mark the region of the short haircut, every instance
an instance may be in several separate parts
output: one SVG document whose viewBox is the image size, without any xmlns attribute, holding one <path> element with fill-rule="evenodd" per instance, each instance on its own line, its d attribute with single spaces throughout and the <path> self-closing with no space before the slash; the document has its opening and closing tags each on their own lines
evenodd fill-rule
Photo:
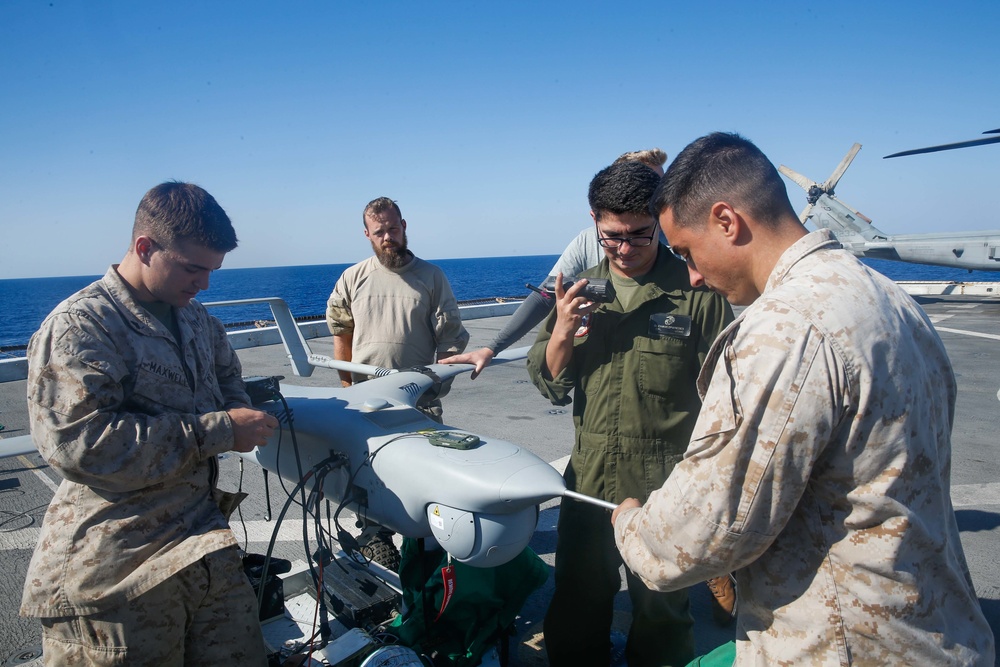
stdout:
<svg viewBox="0 0 1000 667">
<path fill-rule="evenodd" d="M 190 183 L 171 181 L 155 186 L 144 195 L 137 209 L 132 235 L 133 240 L 144 234 L 165 247 L 174 247 L 178 241 L 190 241 L 217 252 L 226 253 L 237 247 L 238 240 L 230 218 L 213 197 L 201 187 Z"/>
<path fill-rule="evenodd" d="M 396 202 L 390 198 L 386 197 L 379 197 L 368 203 L 363 212 L 363 225 L 367 230 L 367 219 L 371 216 L 377 215 L 391 209 L 402 219 L 402 214 Z"/>
<path fill-rule="evenodd" d="M 597 173 L 590 183 L 588 193 L 588 202 L 597 219 L 604 213 L 619 215 L 628 213 L 648 215 L 650 199 L 661 177 L 648 166 L 636 161 L 623 161 L 609 166 Z"/>
<path fill-rule="evenodd" d="M 655 169 L 662 168 L 666 161 L 668 156 L 661 148 L 653 148 L 637 151 L 633 151 L 624 153 L 615 160 L 615 164 L 627 161 L 636 161 Z"/>
<path fill-rule="evenodd" d="M 652 198 L 649 210 L 657 217 L 668 208 L 672 210 L 675 223 L 679 226 L 701 226 L 713 204 L 722 200 L 736 207 L 741 207 L 763 225 L 773 227 L 786 215 L 796 216 L 788 198 L 786 187 L 772 163 L 753 143 L 738 134 L 717 132 L 698 138 L 681 151 L 670 165 Z"/>
</svg>

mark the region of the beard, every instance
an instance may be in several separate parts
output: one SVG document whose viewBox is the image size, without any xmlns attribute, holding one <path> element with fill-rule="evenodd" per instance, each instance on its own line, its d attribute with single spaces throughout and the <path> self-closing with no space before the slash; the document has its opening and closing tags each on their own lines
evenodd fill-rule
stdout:
<svg viewBox="0 0 1000 667">
<path fill-rule="evenodd" d="M 410 261 L 411 254 L 408 248 L 406 235 L 404 230 L 402 237 L 401 244 L 388 247 L 383 247 L 375 242 L 371 242 L 374 253 L 381 264 L 385 267 L 391 269 L 397 269 L 406 265 Z"/>
</svg>

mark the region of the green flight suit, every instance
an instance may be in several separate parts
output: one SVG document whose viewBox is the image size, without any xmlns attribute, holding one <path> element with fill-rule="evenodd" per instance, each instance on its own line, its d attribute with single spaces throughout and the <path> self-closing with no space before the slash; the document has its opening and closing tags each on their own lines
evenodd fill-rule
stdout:
<svg viewBox="0 0 1000 667">
<path fill-rule="evenodd" d="M 567 488 L 616 503 L 633 496 L 643 502 L 653 490 L 658 489 L 684 454 L 700 408 L 695 382 L 711 344 L 734 316 L 723 298 L 707 290 L 691 288 L 686 265 L 661 248 L 653 268 L 638 280 L 641 285 L 631 310 L 625 313 L 619 300 L 599 307 L 576 335 L 571 363 L 554 379 L 544 379 L 545 352 L 557 314 L 552 312 L 528 355 L 528 372 L 541 393 L 557 405 L 574 404 L 575 444 L 565 475 Z M 563 498 L 558 528 L 554 594 L 543 626 L 551 666 L 609 665 L 613 598 L 620 587 L 620 559 L 607 510 Z M 668 593 L 652 592 L 626 569 L 626 576 L 633 610 L 626 650 L 629 667 L 687 664 L 694 656 L 693 624 L 686 590 Z M 580 275 L 610 279 L 608 260 Z"/>
</svg>

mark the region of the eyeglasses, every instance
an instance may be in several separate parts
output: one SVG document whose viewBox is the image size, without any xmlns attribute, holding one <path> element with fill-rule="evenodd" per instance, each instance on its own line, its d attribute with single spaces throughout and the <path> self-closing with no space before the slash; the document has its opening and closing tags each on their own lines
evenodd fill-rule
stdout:
<svg viewBox="0 0 1000 667">
<path fill-rule="evenodd" d="M 685 256 L 667 244 L 666 248 L 673 256 L 689 265 L 691 262 L 690 258 Z"/>
<path fill-rule="evenodd" d="M 650 245 L 656 233 L 646 236 L 614 237 L 598 237 L 598 241 L 603 247 L 610 248 L 617 248 L 626 243 L 633 247 L 646 247 Z"/>
</svg>

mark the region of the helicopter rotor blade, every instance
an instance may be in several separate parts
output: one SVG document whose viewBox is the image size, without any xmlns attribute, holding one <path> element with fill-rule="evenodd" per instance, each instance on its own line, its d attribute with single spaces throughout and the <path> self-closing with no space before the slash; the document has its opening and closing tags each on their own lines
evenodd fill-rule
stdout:
<svg viewBox="0 0 1000 667">
<path fill-rule="evenodd" d="M 1000 143 L 1000 136 L 989 137 L 966 141 L 952 143 L 922 148 L 907 150 L 884 156 L 884 159 L 920 154 L 936 152 L 956 149 L 996 143 Z M 1000 134 L 1000 129 L 984 132 L 984 134 Z"/>
<path fill-rule="evenodd" d="M 799 173 L 791 169 L 784 165 L 779 165 L 779 171 L 802 188 L 808 193 L 812 192 L 819 188 L 818 184 Z M 804 224 L 808 218 L 814 205 L 811 200 L 802 211 L 799 216 L 800 221 Z"/>
<path fill-rule="evenodd" d="M 821 187 L 827 194 L 832 195 L 837 184 L 850 165 L 853 160 L 862 147 L 860 143 L 854 143 L 851 148 L 831 175 Z"/>
<path fill-rule="evenodd" d="M 818 184 L 801 174 L 791 169 L 784 165 L 779 165 L 779 171 L 802 188 L 807 191 Z"/>
</svg>

